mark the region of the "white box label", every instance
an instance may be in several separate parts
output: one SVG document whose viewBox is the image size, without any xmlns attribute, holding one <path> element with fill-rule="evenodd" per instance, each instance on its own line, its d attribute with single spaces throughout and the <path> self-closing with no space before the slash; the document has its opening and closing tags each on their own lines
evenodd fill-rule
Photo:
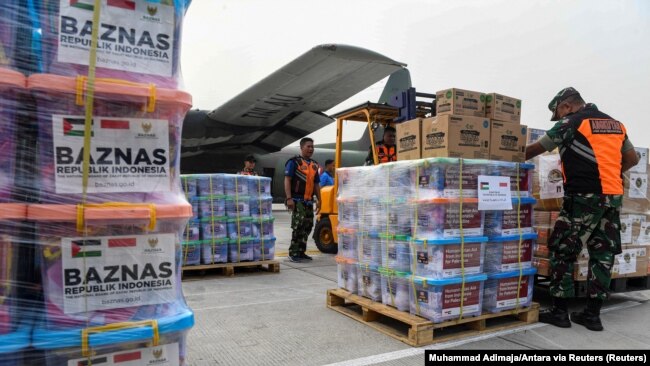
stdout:
<svg viewBox="0 0 650 366">
<path fill-rule="evenodd" d="M 98 31 L 97 66 L 111 69 L 170 77 L 172 73 L 174 54 L 174 5 L 168 1 L 152 2 L 141 0 L 101 0 L 100 25 Z M 59 36 L 57 41 L 58 51 L 57 62 L 84 65 L 89 65 L 92 22 L 94 5 L 94 0 L 60 0 Z"/>
<path fill-rule="evenodd" d="M 92 121 L 92 135 L 87 193 L 103 193 L 162 192 L 171 191 L 169 137 L 169 121 L 157 119 L 94 117 Z M 74 116 L 54 115 L 52 121 L 53 130 L 55 189 L 57 194 L 82 194 L 83 153 L 85 120 L 83 116 Z"/>
<path fill-rule="evenodd" d="M 179 348 L 179 343 L 172 343 L 151 347 L 141 348 L 137 349 L 92 356 L 68 361 L 67 366 L 91 365 L 106 366 L 150 366 L 148 365 L 177 366 L 180 364 Z"/>
<path fill-rule="evenodd" d="M 151 234 L 129 236 L 61 238 L 62 269 L 63 281 L 61 288 L 65 315 L 85 312 L 166 303 L 177 298 L 177 284 L 175 258 L 175 234 Z"/>
<path fill-rule="evenodd" d="M 512 210 L 512 196 L 510 188 L 510 177 L 478 175 L 478 210 Z"/>
<path fill-rule="evenodd" d="M 647 191 L 648 187 L 647 174 L 631 173 L 630 175 L 630 179 L 629 198 L 640 198 L 644 199 L 647 198 Z"/>
</svg>

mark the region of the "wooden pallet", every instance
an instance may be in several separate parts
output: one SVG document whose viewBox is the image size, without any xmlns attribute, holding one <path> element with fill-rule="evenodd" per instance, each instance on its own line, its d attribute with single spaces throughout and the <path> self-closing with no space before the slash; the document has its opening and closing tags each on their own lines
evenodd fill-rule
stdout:
<svg viewBox="0 0 650 366">
<path fill-rule="evenodd" d="M 273 273 L 279 273 L 280 269 L 280 263 L 276 260 L 266 260 L 262 261 L 258 261 L 234 263 L 225 263 L 190 266 L 186 266 L 182 267 L 184 276 L 187 272 L 197 273 L 203 275 L 209 272 L 217 271 L 226 276 L 234 276 L 235 272 L 235 268 L 244 269 L 255 269 L 262 270 Z"/>
<path fill-rule="evenodd" d="M 412 346 L 416 347 L 473 336 L 485 333 L 499 331 L 537 322 L 539 313 L 539 304 L 533 303 L 531 307 L 494 314 L 486 314 L 480 316 L 448 321 L 436 324 L 427 319 L 414 315 L 351 293 L 342 289 L 332 289 L 327 291 L 327 307 L 363 323 L 383 333 Z"/>
</svg>

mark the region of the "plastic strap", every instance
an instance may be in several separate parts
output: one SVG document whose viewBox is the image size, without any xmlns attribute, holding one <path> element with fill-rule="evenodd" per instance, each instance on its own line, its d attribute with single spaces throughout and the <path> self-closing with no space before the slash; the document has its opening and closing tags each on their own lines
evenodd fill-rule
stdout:
<svg viewBox="0 0 650 366">
<path fill-rule="evenodd" d="M 260 220 L 260 227 L 261 249 L 261 258 L 262 260 L 266 260 L 264 251 L 265 247 L 263 231 L 263 217 L 262 212 L 263 210 L 262 205 L 261 184 L 261 180 L 260 178 L 256 178 L 258 182 L 258 194 L 259 200 L 258 207 Z"/>
<path fill-rule="evenodd" d="M 519 236 L 518 249 L 518 266 L 519 270 L 518 283 L 516 295 L 516 304 L 515 311 L 517 312 L 520 307 L 520 294 L 523 272 L 521 261 L 521 254 L 523 239 L 523 235 L 521 227 L 521 201 L 520 178 L 519 176 L 520 172 L 520 164 L 516 162 L 516 170 L 517 192 L 517 196 L 518 200 L 517 207 L 517 224 Z"/>
<path fill-rule="evenodd" d="M 210 204 L 211 222 L 211 231 L 212 229 L 211 238 L 211 252 L 212 256 L 211 259 L 211 263 L 213 263 L 215 254 L 215 246 L 214 235 L 215 231 L 214 222 L 214 216 L 213 195 L 214 191 L 213 190 L 212 175 L 209 175 L 209 188 L 210 186 L 209 193 Z"/>
<path fill-rule="evenodd" d="M 410 279 L 411 279 L 411 284 L 413 292 L 414 300 L 416 311 L 416 315 L 420 315 L 420 307 L 418 299 L 418 296 L 414 280 L 416 276 L 412 275 Z M 423 283 L 426 283 L 426 279 L 423 278 Z"/>
<path fill-rule="evenodd" d="M 77 215 L 76 226 L 78 232 L 85 232 L 84 225 L 85 227 L 85 209 L 88 208 L 108 209 L 125 208 L 132 208 L 143 207 L 148 208 L 150 212 L 149 223 L 146 229 L 150 231 L 155 230 L 157 223 L 157 214 L 156 205 L 143 203 L 138 204 L 119 202 L 106 202 L 108 203 L 96 204 L 80 204 L 76 206 Z"/>
<path fill-rule="evenodd" d="M 237 254 L 237 263 L 241 262 L 240 258 L 241 248 L 241 238 L 240 221 L 239 198 L 239 192 L 238 177 L 239 176 L 235 175 L 235 208 L 236 214 L 237 236 L 237 245 L 238 249 Z"/>
<path fill-rule="evenodd" d="M 107 325 L 94 327 L 87 327 L 81 331 L 81 349 L 83 358 L 92 356 L 90 352 L 89 339 L 90 335 L 93 334 L 114 331 L 118 331 L 123 329 L 150 326 L 153 331 L 153 336 L 152 340 L 153 346 L 158 346 L 160 336 L 159 332 L 158 321 L 154 319 L 148 320 L 133 322 L 125 322 L 115 323 Z"/>
<path fill-rule="evenodd" d="M 464 202 L 463 193 L 463 158 L 459 158 L 459 194 L 460 198 L 459 203 L 459 223 L 461 246 L 460 257 L 461 255 L 461 295 L 460 302 L 459 319 L 463 319 L 464 296 L 465 294 L 465 278 L 464 247 L 465 241 L 464 241 L 463 218 L 463 200 Z"/>
<path fill-rule="evenodd" d="M 93 20 L 91 34 L 91 44 L 89 58 L 88 76 L 87 91 L 85 103 L 85 118 L 84 131 L 82 173 L 82 203 L 86 204 L 90 162 L 90 151 L 93 115 L 95 79 L 99 30 L 100 12 L 101 0 L 94 0 Z"/>
<path fill-rule="evenodd" d="M 148 89 L 149 93 L 147 101 L 142 109 L 144 112 L 151 113 L 155 111 L 157 100 L 157 92 L 155 84 L 152 83 L 148 84 L 144 84 L 126 81 L 125 80 L 109 78 L 93 78 L 94 82 L 98 82 L 145 88 Z M 78 106 L 84 105 L 84 89 L 86 88 L 87 94 L 89 88 L 87 85 L 90 79 L 90 75 L 87 77 L 83 75 L 78 75 L 76 79 L 76 96 L 75 101 Z M 87 95 L 87 99 L 90 95 Z"/>
</svg>

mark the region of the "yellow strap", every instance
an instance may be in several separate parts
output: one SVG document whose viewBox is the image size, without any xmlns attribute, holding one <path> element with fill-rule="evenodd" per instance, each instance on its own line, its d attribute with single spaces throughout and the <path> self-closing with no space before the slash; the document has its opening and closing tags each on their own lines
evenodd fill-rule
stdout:
<svg viewBox="0 0 650 366">
<path fill-rule="evenodd" d="M 89 336 L 93 334 L 114 331 L 131 328 L 135 328 L 149 326 L 153 329 L 153 336 L 152 340 L 153 346 L 157 346 L 160 338 L 158 324 L 157 320 L 153 319 L 152 320 L 148 320 L 133 322 L 126 322 L 114 323 L 102 326 L 93 327 L 89 327 L 82 330 L 81 349 L 83 357 L 89 357 L 91 356 L 89 344 Z"/>
<path fill-rule="evenodd" d="M 263 231 L 263 224 L 262 205 L 261 184 L 261 180 L 260 178 L 256 178 L 258 182 L 259 211 L 260 223 L 260 227 L 261 249 L 261 254 L 262 260 L 266 260 L 264 252 L 265 248 L 265 245 Z"/>
<path fill-rule="evenodd" d="M 421 314 L 417 290 L 415 284 L 414 280 L 416 276 L 412 275 L 411 278 L 411 285 L 413 290 L 415 307 L 416 307 L 416 315 L 420 315 Z M 426 279 L 422 279 L 424 283 L 426 280 Z"/>
<path fill-rule="evenodd" d="M 157 212 L 155 204 L 139 203 L 111 202 L 96 204 L 80 204 L 76 206 L 77 216 L 76 227 L 78 232 L 85 232 L 84 226 L 85 226 L 85 208 L 111 209 L 112 210 L 118 208 L 133 208 L 144 207 L 149 209 L 149 222 L 146 228 L 149 232 L 155 230 L 157 223 Z"/>
<path fill-rule="evenodd" d="M 101 0 L 95 0 L 94 5 L 93 18 L 91 36 L 91 44 L 89 58 L 88 79 L 85 104 L 85 115 L 83 151 L 82 174 L 82 203 L 86 204 L 89 175 L 90 159 L 90 149 L 91 141 L 94 100 L 95 77 L 96 69 L 99 27 Z"/>
<path fill-rule="evenodd" d="M 238 177 L 239 176 L 235 175 L 235 207 L 236 215 L 237 237 L 237 245 L 238 249 L 237 256 L 237 262 L 240 262 L 241 242 L 240 218 L 239 209 L 239 194 Z"/>
<path fill-rule="evenodd" d="M 125 80 L 108 78 L 94 78 L 94 71 L 93 73 L 93 78 L 94 82 L 100 82 L 113 84 L 147 88 L 149 91 L 149 95 L 147 101 L 143 107 L 143 111 L 150 113 L 155 111 L 157 100 L 157 93 L 155 84 L 152 83 L 148 84 L 144 84 L 126 81 Z M 88 77 L 79 74 L 76 79 L 76 96 L 75 100 L 77 105 L 84 105 L 84 89 L 86 89 L 86 103 L 89 96 L 90 96 L 89 91 L 90 71 Z"/>
<path fill-rule="evenodd" d="M 521 203 L 520 180 L 519 176 L 520 172 L 520 164 L 516 163 L 517 199 L 518 197 L 517 212 L 517 221 L 519 237 L 518 248 L 518 266 L 519 270 L 518 283 L 516 294 L 516 305 L 515 310 L 518 311 L 520 307 L 520 296 L 519 296 L 523 274 L 523 270 L 521 262 L 521 254 L 523 239 L 523 235 L 521 225 Z"/>
<path fill-rule="evenodd" d="M 464 245 L 463 216 L 463 160 L 461 157 L 459 160 L 459 194 L 460 198 L 459 209 L 459 217 L 461 248 L 460 254 L 461 258 L 461 291 L 460 306 L 459 319 L 463 318 L 464 297 L 465 291 L 465 280 Z"/>
</svg>

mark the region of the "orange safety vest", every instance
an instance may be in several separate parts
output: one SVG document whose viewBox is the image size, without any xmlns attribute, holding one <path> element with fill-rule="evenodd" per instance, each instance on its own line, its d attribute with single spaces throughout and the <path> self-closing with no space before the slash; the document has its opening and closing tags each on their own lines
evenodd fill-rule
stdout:
<svg viewBox="0 0 650 366">
<path fill-rule="evenodd" d="M 308 162 L 300 156 L 293 158 L 296 168 L 293 178 L 293 193 L 294 197 L 299 195 L 303 197 L 304 200 L 309 201 L 313 200 L 314 188 L 314 182 L 315 178 L 318 174 L 319 166 L 316 162 L 312 160 Z"/>
<path fill-rule="evenodd" d="M 568 127 L 576 129 L 573 138 L 560 148 L 565 187 L 566 193 L 590 193 L 614 195 L 620 195 L 624 193 L 622 174 L 622 154 L 621 150 L 627 136 L 626 129 L 622 123 L 597 110 L 587 108 L 570 117 Z"/>
<path fill-rule="evenodd" d="M 380 143 L 376 145 L 377 153 L 379 163 L 384 163 L 396 161 L 396 150 L 395 146 L 388 146 L 382 143 Z"/>
</svg>

